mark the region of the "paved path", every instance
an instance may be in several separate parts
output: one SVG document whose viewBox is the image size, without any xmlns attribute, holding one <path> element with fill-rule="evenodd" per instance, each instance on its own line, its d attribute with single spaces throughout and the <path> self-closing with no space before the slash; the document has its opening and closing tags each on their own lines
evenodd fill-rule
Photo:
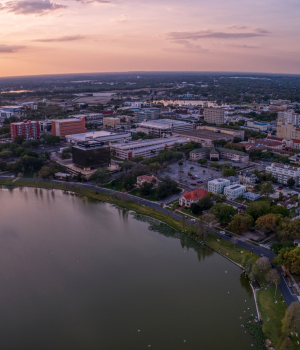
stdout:
<svg viewBox="0 0 300 350">
<path fill-rule="evenodd" d="M 127 194 L 127 198 L 137 203 L 151 208 L 161 212 L 176 219 L 181 220 L 183 217 L 179 214 L 173 212 L 162 207 L 158 204 L 129 194 Z M 265 254 L 271 261 L 275 256 L 274 252 L 267 248 L 254 246 L 243 241 L 239 241 L 235 244 L 254 253 L 258 255 Z M 91 190 L 96 192 L 100 192 L 112 195 L 120 195 L 120 192 L 113 190 L 99 187 L 91 184 L 83 183 L 67 183 L 68 184 Z M 279 284 L 279 288 L 283 297 L 285 301 L 288 306 L 293 302 L 298 300 L 297 296 L 291 294 L 290 289 L 285 282 L 281 276 L 281 283 Z M 219 233 L 219 231 L 212 229 L 211 233 L 218 237 L 227 241 L 232 239 Z M 63 181 L 54 180 L 53 183 L 60 184 L 67 184 Z M 26 178 L 26 181 L 34 182 L 34 179 Z M 187 222 L 190 224 L 194 224 L 188 219 Z M 42 182 L 51 182 L 48 180 L 42 180 Z M 8 177 L 0 176 L 0 178 L 6 178 Z M 281 274 L 281 269 L 278 269 Z"/>
</svg>

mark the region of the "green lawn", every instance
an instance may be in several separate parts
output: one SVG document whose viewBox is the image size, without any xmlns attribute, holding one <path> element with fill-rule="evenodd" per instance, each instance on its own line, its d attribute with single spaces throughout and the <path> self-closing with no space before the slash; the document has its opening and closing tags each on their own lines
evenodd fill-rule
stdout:
<svg viewBox="0 0 300 350">
<path fill-rule="evenodd" d="M 276 349 L 276 347 L 281 335 L 281 321 L 285 314 L 287 307 L 285 303 L 286 302 L 282 302 L 282 298 L 280 292 L 277 287 L 277 296 L 278 297 L 274 298 L 275 292 L 275 287 L 267 287 L 267 289 L 263 288 L 257 292 L 257 299 L 258 305 L 263 323 L 263 331 L 266 337 L 271 339 L 272 342 Z M 274 302 L 277 300 L 277 303 Z"/>
<path fill-rule="evenodd" d="M 101 187 L 102 187 L 113 190 L 120 191 L 121 193 L 122 189 L 122 185 L 119 181 L 115 180 L 114 185 L 115 183 L 114 187 L 111 183 L 105 185 L 101 185 Z"/>
<path fill-rule="evenodd" d="M 146 197 L 142 197 L 139 192 L 139 189 L 134 189 L 133 191 L 129 192 L 129 194 L 139 197 L 144 198 L 151 201 L 157 201 L 156 194 L 156 189 L 151 189 L 150 191 L 150 195 Z"/>
<path fill-rule="evenodd" d="M 185 213 L 195 218 L 199 219 L 199 216 L 196 215 L 192 213 L 190 209 L 183 208 L 182 210 L 181 208 L 181 212 Z"/>
<path fill-rule="evenodd" d="M 243 258 L 245 254 L 249 254 L 249 255 L 253 261 L 256 261 L 259 257 L 259 256 L 255 254 L 251 254 L 251 252 L 247 250 L 237 246 L 234 247 L 234 244 L 230 242 L 220 239 L 217 237 L 212 235 L 208 235 L 206 241 L 207 244 L 222 254 L 227 256 L 232 260 L 240 264 L 241 264 Z M 243 251 L 243 253 L 240 252 Z"/>
</svg>

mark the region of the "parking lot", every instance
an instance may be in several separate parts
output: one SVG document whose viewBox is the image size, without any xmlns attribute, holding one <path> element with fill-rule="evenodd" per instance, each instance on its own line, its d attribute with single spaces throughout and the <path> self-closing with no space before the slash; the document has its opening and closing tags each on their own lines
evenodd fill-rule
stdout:
<svg viewBox="0 0 300 350">
<path fill-rule="evenodd" d="M 179 166 L 177 162 L 169 165 L 170 169 L 168 175 L 174 180 L 182 184 L 189 186 L 192 184 L 196 184 L 196 186 L 203 187 L 206 182 L 214 179 L 222 177 L 222 170 L 218 171 L 209 167 L 209 160 L 203 167 L 196 162 L 188 161 L 183 161 L 183 166 L 181 167 L 183 171 L 181 178 L 181 182 L 180 179 Z M 248 165 L 244 163 L 235 163 L 234 161 L 233 165 L 242 168 L 246 167 Z M 230 162 L 223 159 L 218 162 L 221 164 L 225 162 Z M 190 173 L 194 176 L 188 176 L 188 173 Z"/>
</svg>

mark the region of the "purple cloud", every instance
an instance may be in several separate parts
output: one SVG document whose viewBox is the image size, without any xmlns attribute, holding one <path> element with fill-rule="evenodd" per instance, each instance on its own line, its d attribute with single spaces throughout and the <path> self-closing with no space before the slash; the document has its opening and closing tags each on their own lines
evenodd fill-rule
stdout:
<svg viewBox="0 0 300 350">
<path fill-rule="evenodd" d="M 17 15 L 43 15 L 56 10 L 61 9 L 65 9 L 67 6 L 52 2 L 49 0 L 25 0 L 17 1 L 13 0 L 7 2 L 3 5 L 0 5 L 0 10 L 10 12 L 8 13 L 13 13 Z"/>
</svg>

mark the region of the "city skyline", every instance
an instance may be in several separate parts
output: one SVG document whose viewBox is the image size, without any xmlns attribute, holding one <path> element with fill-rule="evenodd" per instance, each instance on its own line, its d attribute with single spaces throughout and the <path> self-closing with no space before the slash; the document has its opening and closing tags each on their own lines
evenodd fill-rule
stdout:
<svg viewBox="0 0 300 350">
<path fill-rule="evenodd" d="M 300 50 L 296 45 L 300 25 L 297 20 L 300 10 L 296 1 L 268 0 L 262 3 L 255 0 L 247 0 L 242 4 L 235 0 L 224 2 L 217 0 L 207 3 L 191 0 L 184 2 L 166 0 L 162 2 L 155 0 L 148 4 L 133 0 L 76 0 L 11 0 L 2 2 L 0 9 L 0 76 L 100 72 L 145 71 L 227 71 L 300 74 Z"/>
</svg>

